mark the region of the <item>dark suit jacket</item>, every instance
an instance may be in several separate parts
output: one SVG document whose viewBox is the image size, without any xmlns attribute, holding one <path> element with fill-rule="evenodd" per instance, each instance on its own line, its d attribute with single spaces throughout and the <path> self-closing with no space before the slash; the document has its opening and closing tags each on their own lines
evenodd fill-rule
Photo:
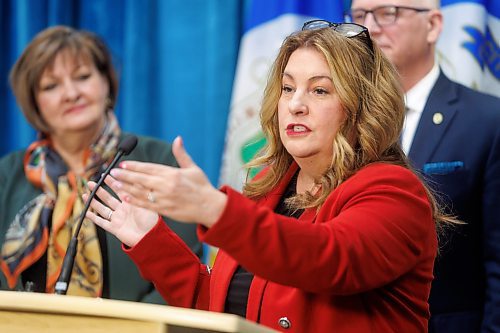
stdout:
<svg viewBox="0 0 500 333">
<path fill-rule="evenodd" d="M 120 241 L 110 234 L 106 234 L 101 228 L 99 234 L 104 235 L 104 239 L 100 239 L 101 249 L 106 259 L 104 269 L 104 284 L 103 297 L 132 301 L 140 301 L 154 303 L 166 303 L 154 288 L 151 282 L 142 279 L 135 265 L 122 250 Z M 24 151 L 19 151 L 10 154 L 0 159 L 0 247 L 2 246 L 5 234 L 7 229 L 17 213 L 26 203 L 40 194 L 40 189 L 34 187 L 25 177 L 23 163 Z M 170 145 L 155 139 L 144 137 L 139 137 L 138 146 L 128 155 L 121 160 L 132 160 L 145 161 L 170 165 L 177 165 L 171 149 Z M 166 219 L 167 223 L 187 244 L 196 254 L 201 255 L 201 244 L 197 238 L 195 225 L 182 224 Z M 1 289 L 7 289 L 5 278 L 0 271 Z M 22 288 L 20 280 L 16 289 Z"/>
<path fill-rule="evenodd" d="M 442 237 L 441 252 L 435 264 L 435 279 L 432 286 L 430 298 L 431 319 L 430 324 L 430 332 L 500 332 L 500 99 L 475 91 L 453 82 L 441 73 L 431 92 L 421 117 L 409 155 L 416 168 L 421 171 L 451 212 L 467 224 L 458 226 L 446 231 Z"/>
</svg>

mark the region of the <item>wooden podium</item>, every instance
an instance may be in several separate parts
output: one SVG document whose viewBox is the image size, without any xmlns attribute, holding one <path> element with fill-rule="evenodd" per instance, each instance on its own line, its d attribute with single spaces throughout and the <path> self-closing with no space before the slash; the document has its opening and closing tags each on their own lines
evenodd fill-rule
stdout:
<svg viewBox="0 0 500 333">
<path fill-rule="evenodd" d="M 246 320 L 235 315 L 151 304 L 94 298 L 24 292 L 0 291 L 0 332 L 11 333 L 47 332 L 54 333 L 66 332 L 89 333 L 107 333 L 111 332 L 128 333 L 147 333 L 152 332 L 161 333 L 242 332 L 263 333 L 276 331 Z"/>
</svg>

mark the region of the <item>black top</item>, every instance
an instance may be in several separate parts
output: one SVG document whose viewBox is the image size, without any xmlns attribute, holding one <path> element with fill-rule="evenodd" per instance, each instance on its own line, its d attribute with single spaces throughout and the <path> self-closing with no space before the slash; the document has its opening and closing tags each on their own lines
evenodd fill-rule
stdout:
<svg viewBox="0 0 500 333">
<path fill-rule="evenodd" d="M 230 282 L 226 299 L 225 308 L 224 312 L 238 315 L 242 317 L 246 317 L 247 302 L 250 286 L 253 279 L 253 273 L 247 271 L 241 266 L 238 267 Z M 286 216 L 298 218 L 302 213 L 304 209 L 296 210 L 292 210 L 285 204 L 285 200 L 296 194 L 296 188 L 298 172 L 292 178 L 274 211 L 279 214 Z"/>
</svg>

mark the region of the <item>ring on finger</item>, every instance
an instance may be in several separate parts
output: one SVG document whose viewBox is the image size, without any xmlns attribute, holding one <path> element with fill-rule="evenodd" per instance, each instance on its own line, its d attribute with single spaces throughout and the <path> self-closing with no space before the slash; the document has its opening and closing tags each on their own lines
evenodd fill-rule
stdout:
<svg viewBox="0 0 500 333">
<path fill-rule="evenodd" d="M 108 215 L 106 219 L 109 221 L 111 220 L 113 213 L 113 212 L 110 208 Z"/>
<path fill-rule="evenodd" d="M 147 200 L 152 203 L 155 203 L 156 199 L 155 201 L 155 197 L 154 194 L 152 190 L 149 190 L 147 194 Z"/>
</svg>

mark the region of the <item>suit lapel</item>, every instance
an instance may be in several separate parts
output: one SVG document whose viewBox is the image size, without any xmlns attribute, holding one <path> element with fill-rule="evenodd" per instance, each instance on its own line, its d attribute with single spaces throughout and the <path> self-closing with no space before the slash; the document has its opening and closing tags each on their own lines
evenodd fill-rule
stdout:
<svg viewBox="0 0 500 333">
<path fill-rule="evenodd" d="M 433 154 L 439 145 L 447 129 L 450 125 L 457 111 L 456 102 L 458 98 L 457 93 L 456 86 L 441 72 L 435 85 L 432 89 L 418 125 L 413 142 L 408 155 L 414 166 L 418 169 L 422 169 L 423 165 L 430 160 Z"/>
</svg>

